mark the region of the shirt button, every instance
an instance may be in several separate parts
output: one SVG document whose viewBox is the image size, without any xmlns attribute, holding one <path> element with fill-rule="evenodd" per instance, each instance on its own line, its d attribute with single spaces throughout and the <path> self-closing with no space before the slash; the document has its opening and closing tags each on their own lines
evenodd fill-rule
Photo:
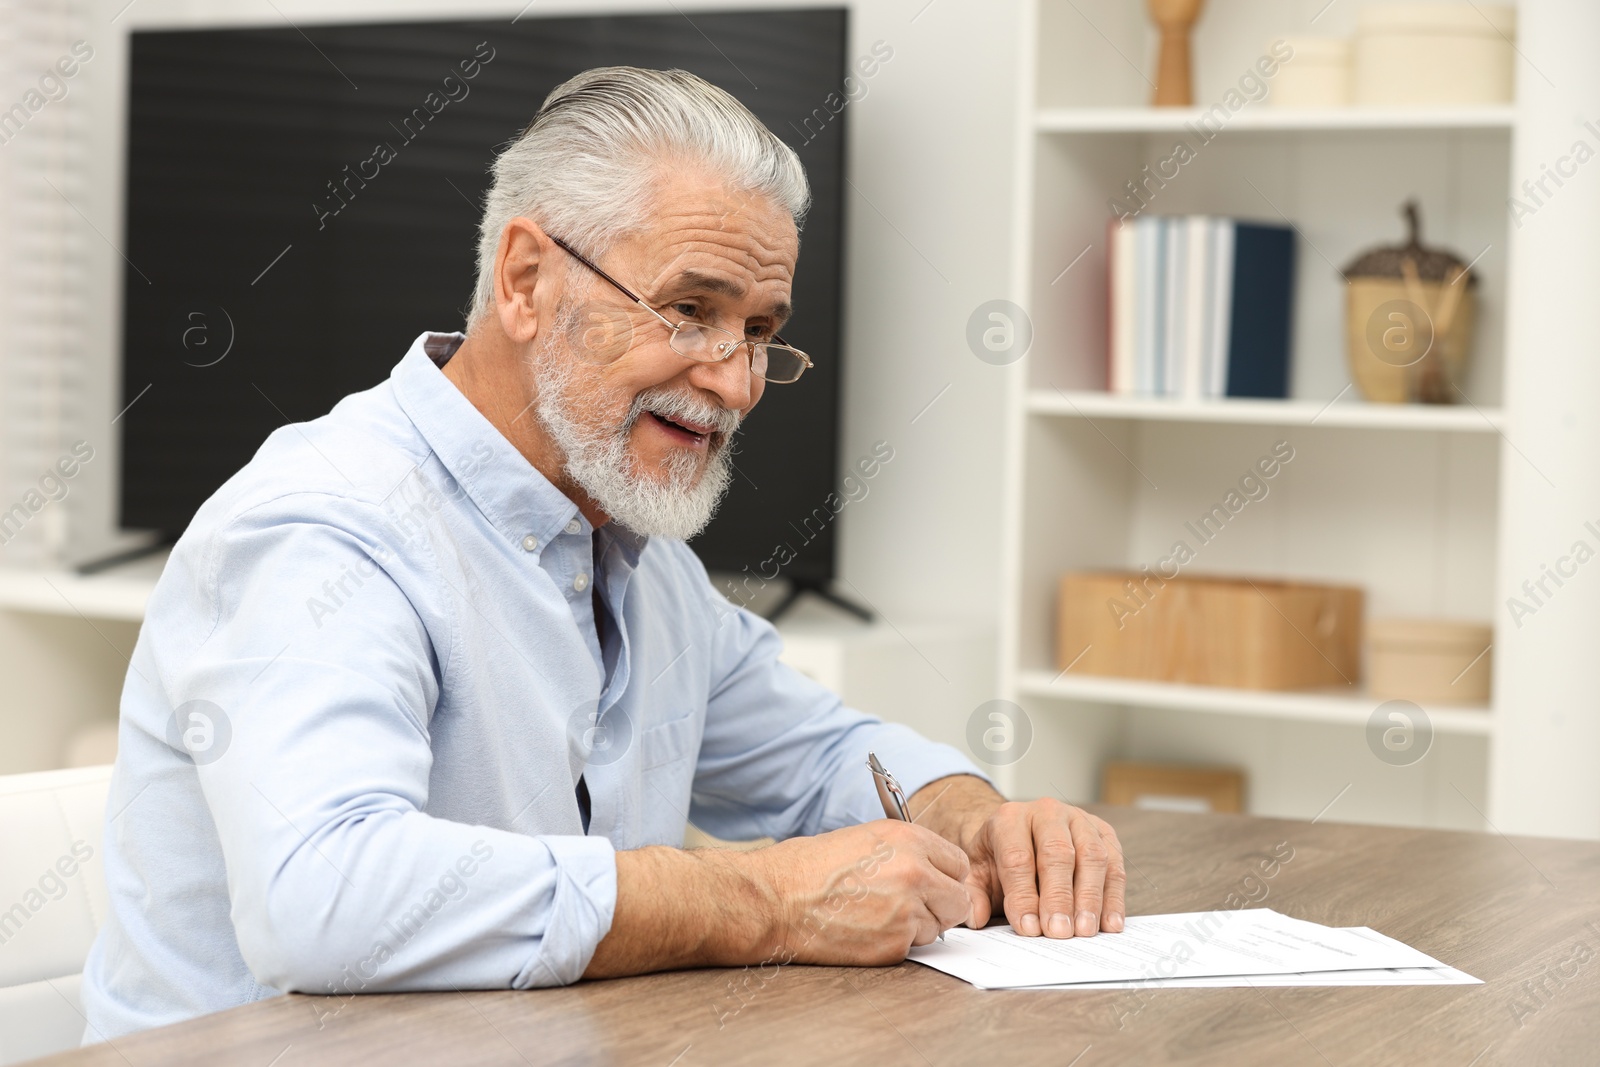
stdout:
<svg viewBox="0 0 1600 1067">
<path fill-rule="evenodd" d="M 581 525 L 578 519 L 574 518 L 566 525 L 565 530 L 567 534 L 575 534 L 579 533 L 581 529 Z"/>
<path fill-rule="evenodd" d="M 589 575 L 580 572 L 573 580 L 573 587 L 575 591 L 580 592 L 584 591 L 588 587 L 589 581 Z"/>
<path fill-rule="evenodd" d="M 531 534 L 524 537 L 521 542 L 521 545 L 525 551 L 532 552 L 537 550 L 539 546 L 539 542 L 538 538 Z"/>
</svg>

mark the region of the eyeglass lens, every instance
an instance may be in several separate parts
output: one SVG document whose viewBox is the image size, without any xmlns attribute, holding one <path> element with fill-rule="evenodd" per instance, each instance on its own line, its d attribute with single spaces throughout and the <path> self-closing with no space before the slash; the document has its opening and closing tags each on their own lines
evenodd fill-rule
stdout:
<svg viewBox="0 0 1600 1067">
<path fill-rule="evenodd" d="M 685 357 L 705 362 L 718 361 L 729 356 L 731 346 L 744 344 L 736 336 L 728 332 L 691 323 L 683 323 L 670 339 L 672 349 Z M 757 344 L 753 346 L 751 358 L 752 373 L 764 380 L 781 383 L 793 382 L 805 368 L 804 360 L 795 350 L 779 345 Z"/>
</svg>

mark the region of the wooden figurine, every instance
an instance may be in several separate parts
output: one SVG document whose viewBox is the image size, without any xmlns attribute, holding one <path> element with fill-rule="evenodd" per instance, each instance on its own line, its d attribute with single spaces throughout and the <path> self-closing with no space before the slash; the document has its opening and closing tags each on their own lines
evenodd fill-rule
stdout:
<svg viewBox="0 0 1600 1067">
<path fill-rule="evenodd" d="M 1157 80 L 1152 103 L 1156 106 L 1188 107 L 1193 105 L 1190 33 L 1203 8 L 1204 0 L 1148 0 L 1149 14 L 1160 30 L 1161 36 Z"/>
</svg>

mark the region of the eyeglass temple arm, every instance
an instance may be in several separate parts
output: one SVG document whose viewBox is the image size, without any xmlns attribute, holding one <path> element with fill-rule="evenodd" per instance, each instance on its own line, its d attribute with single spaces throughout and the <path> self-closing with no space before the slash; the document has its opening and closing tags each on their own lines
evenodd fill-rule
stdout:
<svg viewBox="0 0 1600 1067">
<path fill-rule="evenodd" d="M 637 295 L 575 249 L 561 238 L 547 233 L 551 241 L 598 275 L 626 296 L 672 329 L 676 329 L 673 324 Z"/>
</svg>

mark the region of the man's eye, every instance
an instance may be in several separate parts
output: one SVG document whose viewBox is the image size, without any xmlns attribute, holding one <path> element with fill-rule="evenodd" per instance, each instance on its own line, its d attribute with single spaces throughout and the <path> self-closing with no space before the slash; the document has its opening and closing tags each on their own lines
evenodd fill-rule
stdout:
<svg viewBox="0 0 1600 1067">
<path fill-rule="evenodd" d="M 677 313 L 687 318 L 692 319 L 696 318 L 699 314 L 699 306 L 692 303 L 678 303 L 671 305 L 671 309 Z"/>
<path fill-rule="evenodd" d="M 771 336 L 771 331 L 769 327 L 762 325 L 747 326 L 747 335 L 754 340 L 768 340 Z"/>
</svg>

